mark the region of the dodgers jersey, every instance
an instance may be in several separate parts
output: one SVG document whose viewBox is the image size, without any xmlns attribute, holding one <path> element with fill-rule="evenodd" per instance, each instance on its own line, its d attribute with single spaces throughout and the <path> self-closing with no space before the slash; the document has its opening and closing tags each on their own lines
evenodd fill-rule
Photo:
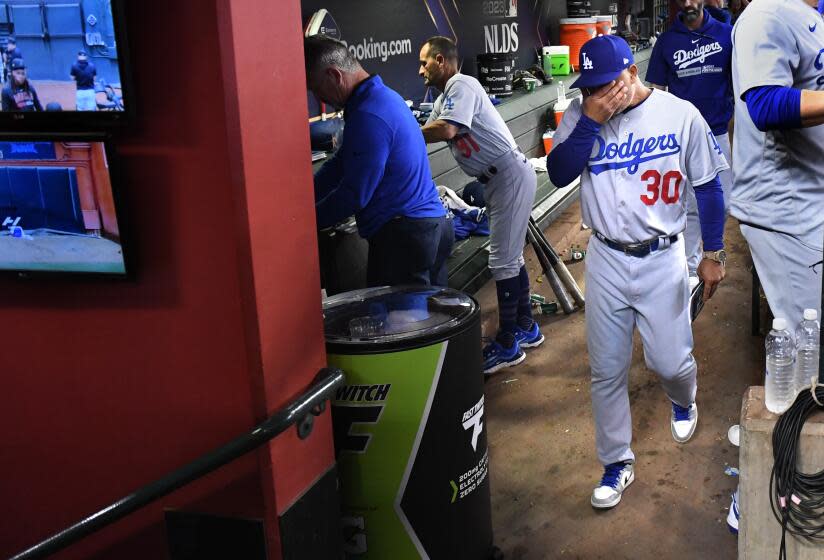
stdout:
<svg viewBox="0 0 824 560">
<path fill-rule="evenodd" d="M 729 121 L 733 114 L 733 95 L 731 79 L 732 51 L 732 26 L 717 20 L 705 8 L 703 25 L 693 32 L 678 17 L 674 23 L 672 29 L 662 34 L 654 46 L 646 74 L 646 81 L 666 87 L 673 95 L 692 102 L 707 121 L 715 134 L 720 135 L 727 133 Z"/>
<path fill-rule="evenodd" d="M 630 110 L 615 115 L 601 127 L 586 166 L 581 175 L 582 220 L 604 236 L 621 243 L 637 243 L 661 236 L 680 234 L 686 228 L 686 199 L 684 189 L 709 182 L 728 166 L 714 135 L 706 122 L 692 104 L 665 91 L 653 90 L 648 98 Z M 582 114 L 581 100 L 575 99 L 567 110 L 555 135 L 555 142 L 559 144 L 567 140 Z"/>
<path fill-rule="evenodd" d="M 793 235 L 800 235 L 824 226 L 824 125 L 786 130 L 759 131 L 752 121 L 742 96 L 752 87 L 773 85 L 812 90 L 824 90 L 824 19 L 818 11 L 801 0 L 757 0 L 749 5 L 739 18 L 733 31 L 734 56 L 733 81 L 736 103 L 733 154 L 735 181 L 731 192 L 730 213 L 739 220 Z"/>
<path fill-rule="evenodd" d="M 461 169 L 468 175 L 478 177 L 498 159 L 505 154 L 517 149 L 517 145 L 510 131 L 499 113 L 492 104 L 487 94 L 476 78 L 458 73 L 447 81 L 444 92 L 437 98 L 427 124 L 437 120 L 446 120 L 458 127 L 458 133 L 453 139 L 448 141 L 451 151 Z"/>
</svg>

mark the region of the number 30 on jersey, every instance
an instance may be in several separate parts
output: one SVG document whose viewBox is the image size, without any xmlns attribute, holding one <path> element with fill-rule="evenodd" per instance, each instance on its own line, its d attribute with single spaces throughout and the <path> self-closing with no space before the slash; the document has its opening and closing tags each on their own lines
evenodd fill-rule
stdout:
<svg viewBox="0 0 824 560">
<path fill-rule="evenodd" d="M 648 193 L 640 196 L 641 201 L 646 205 L 651 206 L 655 204 L 660 200 L 665 204 L 674 204 L 678 202 L 680 197 L 680 189 L 683 177 L 679 171 L 675 170 L 666 172 L 662 175 L 658 170 L 651 169 L 644 172 L 641 176 L 641 180 L 645 182 Z"/>
</svg>

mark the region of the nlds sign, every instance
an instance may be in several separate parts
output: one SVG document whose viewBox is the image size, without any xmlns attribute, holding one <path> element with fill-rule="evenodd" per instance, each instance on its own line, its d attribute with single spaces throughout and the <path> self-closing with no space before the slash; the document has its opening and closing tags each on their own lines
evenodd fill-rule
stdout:
<svg viewBox="0 0 824 560">
<path fill-rule="evenodd" d="M 513 23 L 509 24 L 484 25 L 485 49 L 486 53 L 509 53 L 517 51 L 519 46 L 518 29 L 518 23 Z"/>
</svg>

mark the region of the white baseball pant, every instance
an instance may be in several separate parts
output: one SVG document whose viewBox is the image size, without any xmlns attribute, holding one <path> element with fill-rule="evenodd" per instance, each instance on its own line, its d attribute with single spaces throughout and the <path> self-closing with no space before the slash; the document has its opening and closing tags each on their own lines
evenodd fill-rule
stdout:
<svg viewBox="0 0 824 560">
<path fill-rule="evenodd" d="M 635 461 L 631 448 L 632 430 L 628 384 L 632 353 L 632 338 L 636 325 L 640 333 L 647 367 L 656 372 L 669 399 L 686 408 L 694 401 L 697 389 L 697 365 L 692 355 L 693 341 L 688 302 L 689 295 L 683 236 L 679 235 L 677 241 L 641 258 L 627 255 L 611 248 L 593 236 L 585 259 L 587 303 L 585 307 L 588 351 L 591 370 L 591 396 L 596 428 L 596 446 L 599 460 L 605 465 L 620 461 Z"/>
</svg>

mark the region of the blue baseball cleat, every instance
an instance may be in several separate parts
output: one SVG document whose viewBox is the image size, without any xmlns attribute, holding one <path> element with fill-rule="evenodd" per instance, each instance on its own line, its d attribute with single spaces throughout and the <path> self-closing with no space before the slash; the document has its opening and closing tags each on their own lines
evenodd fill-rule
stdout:
<svg viewBox="0 0 824 560">
<path fill-rule="evenodd" d="M 528 331 L 516 326 L 514 333 L 515 338 L 521 348 L 531 348 L 539 346 L 544 342 L 545 338 L 541 332 L 537 323 L 534 320 L 532 326 Z"/>
<path fill-rule="evenodd" d="M 511 347 L 507 348 L 500 344 L 496 339 L 483 348 L 483 368 L 484 374 L 491 374 L 501 369 L 519 364 L 524 360 L 526 356 L 516 339 Z"/>
</svg>

